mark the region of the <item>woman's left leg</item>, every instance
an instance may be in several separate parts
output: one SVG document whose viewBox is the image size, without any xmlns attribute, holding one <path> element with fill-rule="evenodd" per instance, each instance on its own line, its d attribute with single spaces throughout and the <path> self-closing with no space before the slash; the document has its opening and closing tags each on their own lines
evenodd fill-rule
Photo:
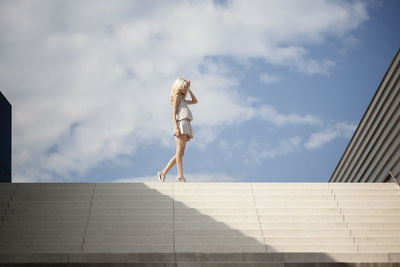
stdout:
<svg viewBox="0 0 400 267">
<path fill-rule="evenodd" d="M 177 138 L 176 149 L 176 153 L 175 157 L 177 168 L 177 178 L 182 177 L 184 177 L 183 172 L 183 164 L 182 159 L 184 154 L 185 146 L 186 148 L 186 143 L 188 136 L 187 134 L 182 134 Z"/>
</svg>

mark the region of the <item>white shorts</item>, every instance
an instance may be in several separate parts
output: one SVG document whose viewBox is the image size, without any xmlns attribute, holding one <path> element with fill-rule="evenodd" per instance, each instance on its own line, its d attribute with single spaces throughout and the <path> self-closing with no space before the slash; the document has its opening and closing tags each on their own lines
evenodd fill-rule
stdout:
<svg viewBox="0 0 400 267">
<path fill-rule="evenodd" d="M 189 141 L 192 137 L 193 139 L 193 132 L 190 121 L 189 119 L 184 119 L 182 120 L 177 120 L 177 123 L 181 134 L 188 134 L 189 137 L 187 141 Z M 178 139 L 175 135 L 175 140 L 177 141 Z"/>
</svg>

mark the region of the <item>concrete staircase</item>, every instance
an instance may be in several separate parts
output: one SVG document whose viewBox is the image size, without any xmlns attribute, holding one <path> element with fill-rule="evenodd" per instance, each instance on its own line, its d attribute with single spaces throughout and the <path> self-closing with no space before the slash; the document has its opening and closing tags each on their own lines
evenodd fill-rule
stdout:
<svg viewBox="0 0 400 267">
<path fill-rule="evenodd" d="M 183 183 L 24 183 L 0 184 L 0 266 L 21 265 L 31 263 L 66 266 L 75 262 L 81 266 L 109 265 L 128 266 L 323 266 L 368 266 L 400 266 L 400 189 L 393 183 Z"/>
</svg>

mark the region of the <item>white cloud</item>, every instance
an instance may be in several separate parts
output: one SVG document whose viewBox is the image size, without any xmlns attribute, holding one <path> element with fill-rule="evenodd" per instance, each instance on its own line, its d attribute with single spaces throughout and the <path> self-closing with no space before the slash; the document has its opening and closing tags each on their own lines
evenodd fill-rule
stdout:
<svg viewBox="0 0 400 267">
<path fill-rule="evenodd" d="M 264 82 L 265 83 L 276 83 L 280 81 L 281 80 L 281 76 L 280 75 L 264 73 L 260 75 L 260 81 Z"/>
<path fill-rule="evenodd" d="M 337 123 L 332 126 L 330 126 L 323 130 L 312 134 L 311 135 L 310 137 L 304 145 L 307 149 L 311 150 L 316 149 L 321 147 L 325 144 L 329 142 L 330 142 L 336 138 L 341 138 L 339 137 L 345 138 L 347 139 L 351 137 L 357 127 L 358 124 L 354 123 L 348 124 L 350 123 L 340 122 L 338 123 Z"/>
<path fill-rule="evenodd" d="M 30 179 L 48 180 L 59 175 L 67 180 L 83 176 L 99 162 L 122 155 L 135 153 L 135 149 L 144 142 L 173 146 L 169 96 L 169 87 L 178 75 L 190 78 L 200 104 L 193 106 L 194 126 L 199 128 L 197 143 L 201 147 L 214 140 L 223 127 L 252 119 L 257 112 L 239 89 L 239 80 L 229 75 L 229 67 L 222 61 L 209 59 L 218 56 L 228 56 L 243 64 L 254 58 L 259 58 L 270 64 L 290 67 L 305 73 L 327 73 L 334 63 L 327 59 L 314 59 L 304 45 L 322 42 L 328 37 L 344 38 L 368 18 L 365 5 L 359 2 L 327 1 L 231 1 L 218 8 L 211 1 L 159 1 L 151 3 L 136 1 L 1 1 L 0 6 L 0 33 L 2 37 L 0 67 L 1 86 L 13 106 L 13 174 L 15 182 Z M 293 115 L 281 116 L 267 105 L 262 111 L 264 118 L 279 125 L 286 123 L 318 123 L 314 117 Z"/>
<path fill-rule="evenodd" d="M 317 125 L 321 125 L 322 121 L 316 117 L 311 115 L 306 115 L 302 116 L 297 114 L 287 114 L 279 113 L 273 106 L 267 105 L 263 105 L 259 110 L 259 116 L 265 120 L 276 125 L 281 126 L 287 124 L 302 124 Z"/>
<path fill-rule="evenodd" d="M 251 141 L 248 145 L 248 149 L 247 153 L 244 157 L 244 161 L 248 164 L 259 163 L 266 159 L 272 159 L 292 152 L 296 149 L 300 147 L 302 139 L 300 136 L 295 136 L 285 139 L 279 141 L 277 146 L 271 148 L 270 146 L 258 141 Z"/>
</svg>

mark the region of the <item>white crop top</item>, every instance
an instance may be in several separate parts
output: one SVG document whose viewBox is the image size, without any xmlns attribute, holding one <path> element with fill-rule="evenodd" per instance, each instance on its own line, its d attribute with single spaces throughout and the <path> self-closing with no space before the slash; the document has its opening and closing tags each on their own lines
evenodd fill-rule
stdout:
<svg viewBox="0 0 400 267">
<path fill-rule="evenodd" d="M 187 119 L 191 120 L 189 121 L 193 120 L 193 118 L 192 114 L 184 99 L 183 98 L 181 94 L 180 97 L 181 100 L 177 110 L 176 117 L 177 120 Z"/>
</svg>

